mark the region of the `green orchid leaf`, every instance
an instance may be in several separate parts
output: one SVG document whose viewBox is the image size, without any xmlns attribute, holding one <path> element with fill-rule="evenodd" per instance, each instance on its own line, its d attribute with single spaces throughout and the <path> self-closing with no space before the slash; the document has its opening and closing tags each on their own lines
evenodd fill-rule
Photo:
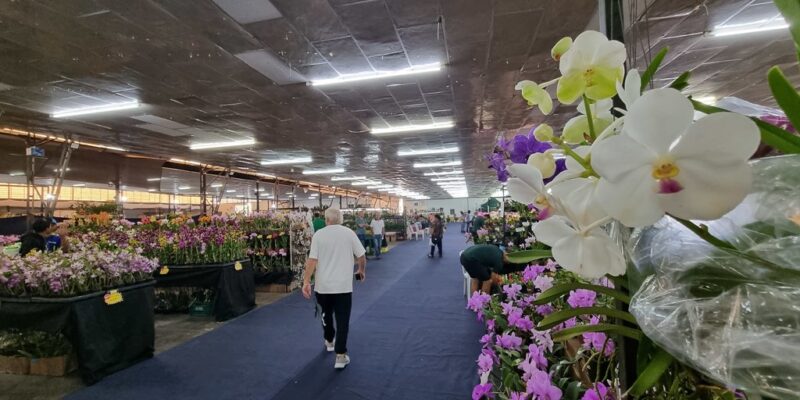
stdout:
<svg viewBox="0 0 800 400">
<path fill-rule="evenodd" d="M 668 353 L 661 348 L 644 370 L 638 377 L 631 387 L 630 392 L 635 398 L 642 395 L 657 384 L 661 377 L 667 370 L 675 359 Z"/>
<path fill-rule="evenodd" d="M 564 392 L 562 399 L 567 400 L 579 400 L 582 390 L 581 381 L 571 381 L 567 386 Z"/>
<path fill-rule="evenodd" d="M 790 32 L 793 38 L 798 55 L 798 60 L 800 60 L 800 3 L 796 0 L 774 0 L 774 3 L 781 13 L 789 26 Z"/>
<path fill-rule="evenodd" d="M 580 307 L 582 308 L 566 309 L 548 315 L 540 321 L 536 328 L 539 330 L 548 329 L 574 317 L 581 315 L 605 315 L 609 317 L 621 319 L 632 323 L 637 324 L 635 317 L 631 314 L 627 312 L 607 307 Z"/>
<path fill-rule="evenodd" d="M 609 334 L 615 334 L 627 337 L 639 341 L 644 335 L 642 331 L 637 329 L 619 325 L 609 324 L 598 324 L 594 325 L 582 325 L 564 329 L 552 334 L 552 339 L 555 341 L 564 341 L 581 335 L 585 333 L 594 332 L 603 332 Z"/>
<path fill-rule="evenodd" d="M 653 356 L 653 354 L 657 349 L 653 343 L 649 338 L 644 336 L 637 346 L 637 358 L 636 362 L 637 376 L 640 376 L 644 371 L 647 366 L 650 362 Z"/>
<path fill-rule="evenodd" d="M 775 66 L 770 69 L 768 73 L 768 79 L 769 85 L 774 97 L 778 104 L 782 109 L 794 127 L 800 127 L 800 93 L 798 93 L 787 79 L 779 67 Z"/>
<path fill-rule="evenodd" d="M 691 71 L 686 71 L 676 78 L 668 87 L 673 88 L 680 91 L 687 87 L 689 85 L 688 81 L 691 75 Z"/>
<path fill-rule="evenodd" d="M 659 51 L 656 55 L 641 76 L 641 87 L 643 91 L 650 83 L 655 74 L 660 66 L 660 65 L 668 52 L 668 46 Z"/>
<path fill-rule="evenodd" d="M 785 130 L 756 118 L 751 117 L 761 131 L 761 141 L 786 154 L 791 154 L 800 153 L 800 138 Z M 691 100 L 695 110 L 709 114 L 719 112 L 728 112 L 727 110 L 717 107 Z"/>
<path fill-rule="evenodd" d="M 541 293 L 533 303 L 535 305 L 541 305 L 549 303 L 572 290 L 579 289 L 588 289 L 614 298 L 624 303 L 629 304 L 630 302 L 630 297 L 626 294 L 620 291 L 598 285 L 588 284 L 577 282 L 575 282 L 557 285 Z"/>
<path fill-rule="evenodd" d="M 551 250 L 525 250 L 517 252 L 509 253 L 507 255 L 508 260 L 512 263 L 519 264 L 528 263 L 535 260 L 543 259 L 552 257 L 552 253 Z"/>
</svg>

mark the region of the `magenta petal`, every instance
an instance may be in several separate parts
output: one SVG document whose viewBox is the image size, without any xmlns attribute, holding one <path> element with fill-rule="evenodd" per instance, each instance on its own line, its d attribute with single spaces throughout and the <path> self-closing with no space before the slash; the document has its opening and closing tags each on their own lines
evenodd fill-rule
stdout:
<svg viewBox="0 0 800 400">
<path fill-rule="evenodd" d="M 682 185 L 677 181 L 673 179 L 660 179 L 659 182 L 659 189 L 658 193 L 664 194 L 668 194 L 675 193 L 682 191 L 683 189 Z"/>
</svg>

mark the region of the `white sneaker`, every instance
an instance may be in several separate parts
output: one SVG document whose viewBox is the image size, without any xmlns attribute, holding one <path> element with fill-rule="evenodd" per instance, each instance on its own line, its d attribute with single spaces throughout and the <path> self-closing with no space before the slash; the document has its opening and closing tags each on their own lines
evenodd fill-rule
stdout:
<svg viewBox="0 0 800 400">
<path fill-rule="evenodd" d="M 342 369 L 346 367 L 350 362 L 350 357 L 346 354 L 337 354 L 336 357 L 336 361 L 334 367 L 336 369 Z"/>
<path fill-rule="evenodd" d="M 326 340 L 324 341 L 327 352 L 333 352 L 334 350 L 334 343 Z"/>
</svg>

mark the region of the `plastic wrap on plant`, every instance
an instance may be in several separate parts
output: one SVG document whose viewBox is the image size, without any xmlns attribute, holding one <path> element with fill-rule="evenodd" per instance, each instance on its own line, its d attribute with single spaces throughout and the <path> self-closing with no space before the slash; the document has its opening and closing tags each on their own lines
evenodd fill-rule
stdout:
<svg viewBox="0 0 800 400">
<path fill-rule="evenodd" d="M 777 271 L 766 266 L 714 248 L 673 220 L 666 218 L 654 226 L 635 232 L 631 239 L 631 258 L 638 271 L 654 271 L 633 298 L 630 309 L 648 337 L 682 361 L 727 385 L 731 385 L 751 393 L 782 399 L 800 398 L 800 280 L 795 273 Z M 752 192 L 738 207 L 719 220 L 707 223 L 712 234 L 734 244 L 738 248 L 790 270 L 800 270 L 800 156 L 781 156 L 753 161 L 754 183 Z"/>
</svg>

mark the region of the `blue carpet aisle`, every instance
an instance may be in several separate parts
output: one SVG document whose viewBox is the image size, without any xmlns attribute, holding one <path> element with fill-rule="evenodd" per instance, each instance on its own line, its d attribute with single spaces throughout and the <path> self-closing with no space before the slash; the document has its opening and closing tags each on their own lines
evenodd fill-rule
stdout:
<svg viewBox="0 0 800 400">
<path fill-rule="evenodd" d="M 356 283 L 348 347 L 353 362 L 343 371 L 333 371 L 334 355 L 324 352 L 319 323 L 313 316 L 313 303 L 295 293 L 280 301 L 256 310 L 156 357 L 113 375 L 97 384 L 70 395 L 67 399 L 310 399 L 467 399 L 476 380 L 475 361 L 480 351 L 479 340 L 482 330 L 473 313 L 465 309 L 458 252 L 466 246 L 457 224 L 451 224 L 444 238 L 445 258 L 427 259 L 428 241 L 406 241 L 394 248 L 380 260 L 368 260 L 366 283 Z"/>
</svg>

